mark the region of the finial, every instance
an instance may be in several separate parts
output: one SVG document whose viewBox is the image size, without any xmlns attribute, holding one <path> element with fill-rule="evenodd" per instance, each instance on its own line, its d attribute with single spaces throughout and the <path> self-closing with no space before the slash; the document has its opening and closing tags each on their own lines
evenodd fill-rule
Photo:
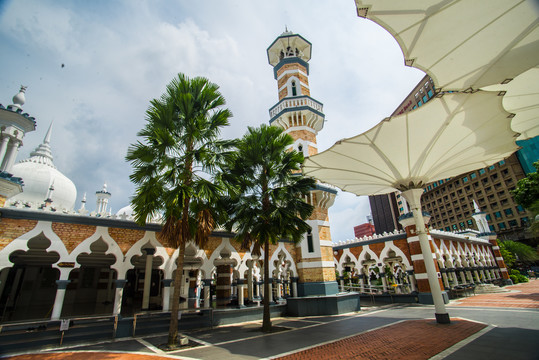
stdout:
<svg viewBox="0 0 539 360">
<path fill-rule="evenodd" d="M 107 186 L 106 181 L 103 185 L 103 189 L 102 190 L 103 192 L 107 192 Z"/>
<path fill-rule="evenodd" d="M 21 87 L 19 91 L 13 98 L 13 104 L 12 106 L 17 108 L 22 109 L 22 105 L 24 105 L 25 101 L 25 96 L 24 94 L 27 88 L 27 86 L 21 85 Z"/>
<path fill-rule="evenodd" d="M 476 202 L 474 198 L 473 200 L 474 208 L 474 212 L 477 213 L 481 212 L 480 208 L 479 208 L 477 203 Z"/>
</svg>

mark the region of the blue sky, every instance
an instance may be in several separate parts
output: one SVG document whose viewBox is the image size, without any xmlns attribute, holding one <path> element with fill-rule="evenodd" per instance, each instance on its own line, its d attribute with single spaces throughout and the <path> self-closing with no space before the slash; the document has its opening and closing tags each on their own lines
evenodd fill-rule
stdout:
<svg viewBox="0 0 539 360">
<path fill-rule="evenodd" d="M 83 194 L 87 193 L 87 209 L 95 209 L 95 193 L 106 181 L 112 196 L 109 204 L 114 212 L 127 205 L 134 189 L 128 178 L 131 168 L 124 160 L 128 145 L 137 140 L 136 133 L 144 125 L 144 114 L 150 100 L 161 95 L 166 85 L 177 73 L 182 72 L 191 77 L 204 76 L 218 84 L 234 116 L 222 135 L 229 138 L 241 137 L 249 126 L 256 126 L 269 120 L 268 109 L 279 100 L 271 66 L 267 62 L 266 49 L 286 28 L 300 34 L 313 44 L 309 79 L 312 97 L 323 103 L 327 122 L 318 136 L 319 152 L 327 149 L 338 140 L 366 131 L 392 112 L 423 76 L 422 71 L 404 66 L 401 52 L 396 42 L 384 29 L 369 21 L 357 17 L 353 0 L 308 0 L 259 2 L 249 1 L 104 1 L 0 0 L 0 41 L 2 45 L 0 80 L 0 104 L 9 105 L 21 84 L 27 86 L 25 110 L 37 119 L 37 131 L 27 134 L 17 160 L 23 160 L 41 142 L 51 121 L 55 123 L 51 143 L 55 165 L 76 184 L 78 192 L 77 209 Z M 341 192 L 330 212 L 332 241 L 353 238 L 353 226 L 363 223 L 370 211 L 367 198 Z"/>
</svg>

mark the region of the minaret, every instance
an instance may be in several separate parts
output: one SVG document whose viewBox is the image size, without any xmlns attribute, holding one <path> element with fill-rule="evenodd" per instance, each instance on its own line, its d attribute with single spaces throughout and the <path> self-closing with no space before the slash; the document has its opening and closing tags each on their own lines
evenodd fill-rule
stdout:
<svg viewBox="0 0 539 360">
<path fill-rule="evenodd" d="M 96 194 L 97 201 L 96 206 L 96 213 L 102 215 L 100 216 L 105 216 L 107 213 L 108 200 L 110 199 L 111 195 L 111 193 L 107 191 L 107 185 L 105 182 L 101 191 L 97 191 Z"/>
<path fill-rule="evenodd" d="M 316 137 L 324 124 L 323 104 L 311 97 L 308 79 L 309 73 L 309 61 L 311 57 L 311 43 L 301 36 L 286 30 L 267 49 L 268 60 L 274 69 L 274 77 L 277 81 L 279 102 L 269 110 L 271 125 L 280 127 L 294 139 L 293 148 L 307 156 L 313 155 L 318 152 Z M 332 295 L 338 293 L 338 286 L 336 281 L 332 246 L 329 226 L 328 209 L 333 204 L 337 191 L 328 185 L 318 183 L 311 193 L 307 201 L 316 207 L 311 218 L 307 221 L 312 229 L 298 245 L 296 262 L 299 275 L 298 290 L 299 296 L 320 295 Z"/>
<path fill-rule="evenodd" d="M 2 129 L 0 136 L 0 171 L 10 172 L 16 158 L 25 133 L 35 130 L 36 124 L 34 118 L 23 112 L 22 106 L 25 102 L 25 92 L 27 87 L 21 86 L 19 93 L 13 97 L 13 103 L 5 108 L 0 103 L 0 124 Z"/>
</svg>

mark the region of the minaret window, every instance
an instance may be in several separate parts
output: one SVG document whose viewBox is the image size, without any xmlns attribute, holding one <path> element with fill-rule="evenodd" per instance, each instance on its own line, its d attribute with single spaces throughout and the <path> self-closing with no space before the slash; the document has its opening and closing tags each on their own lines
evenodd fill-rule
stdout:
<svg viewBox="0 0 539 360">
<path fill-rule="evenodd" d="M 307 238 L 308 252 L 310 253 L 314 252 L 314 248 L 313 239 L 312 231 L 310 229 L 307 234 Z"/>
<path fill-rule="evenodd" d="M 303 152 L 303 146 L 300 144 L 298 147 L 298 151 L 301 152 Z"/>
<path fill-rule="evenodd" d="M 293 80 L 291 84 L 292 92 L 292 96 L 297 96 L 297 91 L 296 82 L 294 81 Z"/>
</svg>

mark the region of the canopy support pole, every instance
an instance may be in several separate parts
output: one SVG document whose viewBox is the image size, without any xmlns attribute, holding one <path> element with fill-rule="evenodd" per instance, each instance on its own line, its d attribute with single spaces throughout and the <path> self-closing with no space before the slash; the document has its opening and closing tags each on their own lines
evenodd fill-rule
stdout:
<svg viewBox="0 0 539 360">
<path fill-rule="evenodd" d="M 433 257 L 421 208 L 421 196 L 424 191 L 420 188 L 418 189 L 410 189 L 402 192 L 402 196 L 406 199 L 412 211 L 415 223 L 416 229 L 420 244 L 422 255 L 423 256 L 429 284 L 435 308 L 435 315 L 437 323 L 444 324 L 450 323 L 450 319 L 446 309 Z"/>
</svg>

